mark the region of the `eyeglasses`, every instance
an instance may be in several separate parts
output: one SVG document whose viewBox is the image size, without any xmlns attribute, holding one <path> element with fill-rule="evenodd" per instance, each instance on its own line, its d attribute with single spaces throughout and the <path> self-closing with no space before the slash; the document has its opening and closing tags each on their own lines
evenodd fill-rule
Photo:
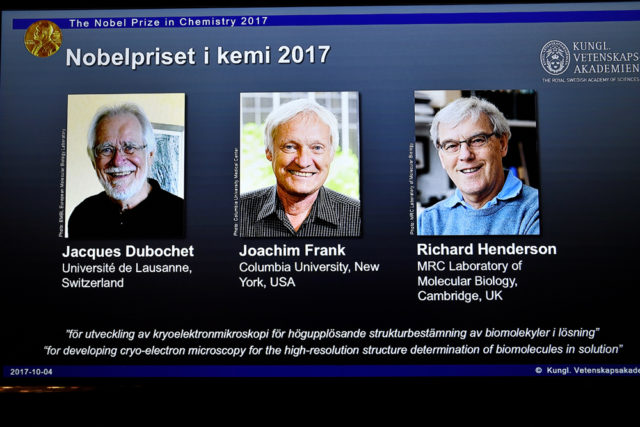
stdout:
<svg viewBox="0 0 640 427">
<path fill-rule="evenodd" d="M 145 149 L 148 145 L 142 145 L 140 146 L 128 143 L 125 143 L 119 146 L 115 146 L 111 144 L 105 144 L 96 145 L 93 150 L 96 157 L 102 159 L 110 159 L 114 156 L 117 151 L 126 156 L 132 156 L 139 150 Z"/>
<path fill-rule="evenodd" d="M 438 144 L 438 148 L 442 150 L 447 154 L 454 154 L 459 152 L 461 145 L 466 143 L 469 148 L 479 148 L 485 146 L 488 142 L 490 138 L 497 133 L 492 133 L 490 134 L 481 134 L 475 135 L 465 140 L 460 141 L 456 141 L 450 140 Z"/>
</svg>

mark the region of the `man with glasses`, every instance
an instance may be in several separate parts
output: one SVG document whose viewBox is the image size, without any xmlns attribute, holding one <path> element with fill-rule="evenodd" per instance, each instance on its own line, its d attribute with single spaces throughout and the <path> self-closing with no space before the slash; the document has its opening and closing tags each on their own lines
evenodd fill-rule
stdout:
<svg viewBox="0 0 640 427">
<path fill-rule="evenodd" d="M 505 116 L 492 104 L 485 100 L 472 97 L 458 99 L 445 107 L 436 114 L 431 126 L 431 138 L 438 152 L 442 165 L 457 188 L 452 196 L 426 209 L 418 218 L 418 235 L 496 235 L 539 234 L 538 191 L 524 184 L 509 171 L 503 168 L 502 159 L 506 156 L 511 133 Z"/>
<path fill-rule="evenodd" d="M 152 163 L 156 150 L 156 142 L 151 124 L 142 110 L 135 104 L 125 104 L 114 107 L 102 109 L 95 116 L 90 127 L 87 150 L 97 176 L 105 191 L 86 199 L 75 208 L 69 219 L 69 238 L 147 238 L 151 237 L 172 238 L 183 236 L 183 219 L 184 203 L 182 199 L 162 189 L 156 180 L 149 178 Z"/>
</svg>

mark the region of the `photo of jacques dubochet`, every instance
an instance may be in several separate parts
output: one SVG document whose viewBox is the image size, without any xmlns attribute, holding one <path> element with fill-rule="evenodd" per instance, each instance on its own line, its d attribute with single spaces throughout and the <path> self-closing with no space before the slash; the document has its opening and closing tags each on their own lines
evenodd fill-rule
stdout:
<svg viewBox="0 0 640 427">
<path fill-rule="evenodd" d="M 162 189 L 156 180 L 149 177 L 156 152 L 156 141 L 151 123 L 140 107 L 134 104 L 129 103 L 101 109 L 94 117 L 88 134 L 87 152 L 98 179 L 104 189 L 101 193 L 88 197 L 74 209 L 69 219 L 68 231 L 70 238 L 80 239 L 107 238 L 172 238 L 183 237 L 184 216 L 184 200 Z"/>
</svg>

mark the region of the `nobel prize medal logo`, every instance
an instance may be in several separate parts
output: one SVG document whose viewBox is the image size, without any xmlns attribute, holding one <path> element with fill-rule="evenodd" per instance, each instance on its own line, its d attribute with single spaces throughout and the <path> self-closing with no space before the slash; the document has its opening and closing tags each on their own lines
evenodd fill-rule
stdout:
<svg viewBox="0 0 640 427">
<path fill-rule="evenodd" d="M 37 57 L 48 57 L 56 53 L 59 49 L 62 43 L 62 36 L 60 28 L 53 22 L 46 20 L 40 20 L 30 25 L 26 31 L 24 38 L 24 43 L 27 50 L 33 55 Z"/>
<path fill-rule="evenodd" d="M 546 43 L 541 49 L 540 58 L 543 69 L 548 73 L 552 75 L 559 75 L 563 73 L 568 69 L 570 62 L 570 53 L 568 47 L 562 42 L 557 40 L 553 40 Z"/>
</svg>

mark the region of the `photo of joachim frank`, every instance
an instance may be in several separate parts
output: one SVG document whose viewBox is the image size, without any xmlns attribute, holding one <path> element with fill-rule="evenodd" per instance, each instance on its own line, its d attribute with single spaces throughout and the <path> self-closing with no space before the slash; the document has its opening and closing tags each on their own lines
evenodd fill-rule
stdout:
<svg viewBox="0 0 640 427">
<path fill-rule="evenodd" d="M 323 186 L 330 172 L 339 141 L 338 121 L 332 112 L 311 99 L 298 99 L 276 107 L 266 118 L 264 133 L 264 152 L 276 179 L 276 184 L 241 195 L 239 204 L 240 224 L 240 236 L 247 237 L 336 237 L 359 236 L 361 223 L 359 201 Z"/>
</svg>

